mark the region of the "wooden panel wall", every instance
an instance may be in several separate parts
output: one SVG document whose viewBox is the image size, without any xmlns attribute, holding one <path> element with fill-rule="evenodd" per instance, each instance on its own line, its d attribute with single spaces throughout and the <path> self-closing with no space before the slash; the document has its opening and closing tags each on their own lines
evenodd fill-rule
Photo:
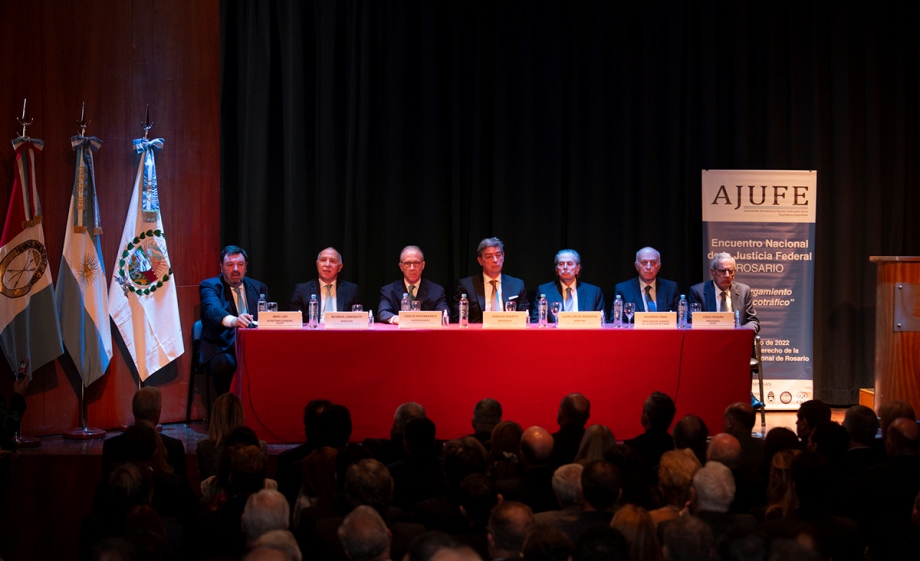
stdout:
<svg viewBox="0 0 920 561">
<path fill-rule="evenodd" d="M 132 151 L 132 139 L 144 136 L 140 125 L 149 102 L 153 137 L 165 138 L 165 147 L 156 157 L 163 221 L 176 282 L 187 350 L 192 326 L 198 314 L 197 283 L 216 272 L 219 247 L 219 78 L 219 0 L 162 0 L 153 3 L 139 0 L 27 1 L 0 0 L 0 212 L 5 215 L 12 187 L 14 154 L 10 141 L 17 133 L 23 98 L 28 98 L 27 118 L 35 118 L 27 135 L 44 140 L 46 146 L 38 161 L 38 180 L 50 266 L 55 279 L 60 263 L 75 160 L 69 139 L 77 133 L 82 101 L 86 103 L 86 114 L 91 123 L 87 133 L 105 142 L 95 158 L 106 272 L 110 280 L 139 158 Z M 56 434 L 78 426 L 80 382 L 67 356 L 36 371 L 27 396 L 28 410 L 24 426 L 27 435 Z M 116 342 L 114 359 L 105 377 L 86 389 L 89 425 L 110 429 L 131 421 L 130 401 L 138 383 Z M 163 423 L 185 419 L 189 358 L 188 353 L 146 382 L 160 388 L 164 396 Z M 0 366 L 0 391 L 9 396 L 12 380 L 5 359 Z M 204 414 L 199 401 L 195 414 Z"/>
</svg>

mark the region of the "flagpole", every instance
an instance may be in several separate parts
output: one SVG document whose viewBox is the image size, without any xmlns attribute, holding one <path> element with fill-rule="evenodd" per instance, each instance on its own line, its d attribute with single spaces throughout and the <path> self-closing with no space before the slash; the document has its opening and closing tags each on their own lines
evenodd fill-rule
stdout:
<svg viewBox="0 0 920 561">
<path fill-rule="evenodd" d="M 80 427 L 63 433 L 62 438 L 69 440 L 85 440 L 105 438 L 106 432 L 101 429 L 87 426 L 87 406 L 85 392 L 86 387 L 81 375 L 80 386 L 81 391 L 79 396 L 81 414 L 80 423 Z M 85 137 L 85 133 L 89 124 L 85 119 L 85 100 L 82 105 L 80 121 L 78 125 L 80 137 Z"/>
</svg>

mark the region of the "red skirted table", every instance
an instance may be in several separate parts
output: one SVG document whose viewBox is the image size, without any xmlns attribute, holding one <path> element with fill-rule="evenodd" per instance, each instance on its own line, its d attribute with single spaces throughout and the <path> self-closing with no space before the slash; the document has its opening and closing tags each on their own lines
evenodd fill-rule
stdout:
<svg viewBox="0 0 920 561">
<path fill-rule="evenodd" d="M 501 402 L 504 420 L 513 420 L 525 427 L 539 424 L 554 433 L 559 402 L 565 394 L 582 392 L 591 402 L 591 422 L 608 425 L 620 441 L 642 433 L 640 418 L 643 402 L 652 391 L 663 391 L 674 398 L 677 410 L 675 422 L 690 412 L 703 418 L 712 434 L 721 432 L 723 409 L 732 402 L 749 400 L 751 383 L 749 364 L 754 332 L 750 330 L 639 330 L 629 329 L 567 330 L 529 328 L 525 330 L 484 330 L 478 324 L 462 330 L 455 326 L 438 330 L 400 330 L 391 325 L 377 324 L 368 331 L 243 329 L 236 337 L 238 367 L 232 390 L 242 398 L 246 422 L 263 439 L 271 443 L 298 443 L 304 441 L 303 408 L 311 399 L 324 398 L 349 407 L 353 422 L 352 441 L 388 436 L 394 413 L 400 404 L 411 400 L 422 404 L 437 427 L 437 438 L 449 439 L 472 433 L 471 420 L 475 403 L 488 396 Z"/>
</svg>

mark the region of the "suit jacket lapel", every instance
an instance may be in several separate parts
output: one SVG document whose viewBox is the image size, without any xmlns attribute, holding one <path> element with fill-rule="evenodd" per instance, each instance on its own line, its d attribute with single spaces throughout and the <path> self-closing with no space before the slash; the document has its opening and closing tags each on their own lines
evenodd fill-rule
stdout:
<svg viewBox="0 0 920 561">
<path fill-rule="evenodd" d="M 706 309 L 709 311 L 717 311 L 717 306 L 715 296 L 715 286 L 714 281 L 709 281 L 706 285 L 704 290 L 706 299 Z"/>
<path fill-rule="evenodd" d="M 484 286 L 484 275 L 480 274 L 473 277 L 473 286 L 481 311 L 486 311 L 485 295 Z"/>
<path fill-rule="evenodd" d="M 344 292 L 342 289 L 342 283 L 337 281 L 336 284 L 336 307 L 338 312 L 351 311 L 351 310 L 344 310 L 345 303 Z"/>
<path fill-rule="evenodd" d="M 423 279 L 418 282 L 418 289 L 415 296 L 416 300 L 423 302 L 426 300 L 428 292 L 428 284 L 426 280 Z"/>
<path fill-rule="evenodd" d="M 223 296 L 225 305 L 232 315 L 237 316 L 239 315 L 233 294 L 232 289 L 228 283 L 220 276 L 220 282 L 222 286 L 223 290 Z"/>
<path fill-rule="evenodd" d="M 732 310 L 736 311 L 741 309 L 740 304 L 740 292 L 736 284 L 732 282 L 731 287 L 732 301 Z"/>
<path fill-rule="evenodd" d="M 249 278 L 244 278 L 243 282 L 245 290 L 248 311 L 253 315 L 254 309 L 257 310 L 258 306 L 258 300 L 260 295 L 257 290 L 253 282 Z"/>
</svg>

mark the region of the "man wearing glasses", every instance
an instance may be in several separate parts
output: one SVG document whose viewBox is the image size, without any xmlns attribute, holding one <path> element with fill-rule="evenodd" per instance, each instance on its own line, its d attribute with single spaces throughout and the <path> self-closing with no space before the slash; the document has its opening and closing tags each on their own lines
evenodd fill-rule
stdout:
<svg viewBox="0 0 920 561">
<path fill-rule="evenodd" d="M 580 278 L 581 266 L 580 254 L 576 251 L 571 249 L 562 249 L 555 256 L 554 263 L 557 280 L 540 285 L 537 290 L 537 298 L 541 294 L 545 294 L 548 302 L 558 302 L 562 304 L 561 311 L 604 311 L 605 305 L 602 290 L 597 286 L 581 282 Z M 532 320 L 537 321 L 537 313 L 536 306 L 532 312 Z"/>
<path fill-rule="evenodd" d="M 728 253 L 718 253 L 713 256 L 710 272 L 712 280 L 692 286 L 690 292 L 690 303 L 701 303 L 702 311 L 711 312 L 735 311 L 740 310 L 742 327 L 759 331 L 760 325 L 753 304 L 750 287 L 745 284 L 734 282 L 736 267 L 734 258 Z"/>
<path fill-rule="evenodd" d="M 410 301 L 421 301 L 421 311 L 440 311 L 449 310 L 444 289 L 439 285 L 421 278 L 425 265 L 424 256 L 419 247 L 411 245 L 404 248 L 400 254 L 399 267 L 403 274 L 403 278 L 380 288 L 380 301 L 378 306 L 377 321 L 398 324 L 400 307 L 403 294 L 408 294 Z"/>
</svg>

